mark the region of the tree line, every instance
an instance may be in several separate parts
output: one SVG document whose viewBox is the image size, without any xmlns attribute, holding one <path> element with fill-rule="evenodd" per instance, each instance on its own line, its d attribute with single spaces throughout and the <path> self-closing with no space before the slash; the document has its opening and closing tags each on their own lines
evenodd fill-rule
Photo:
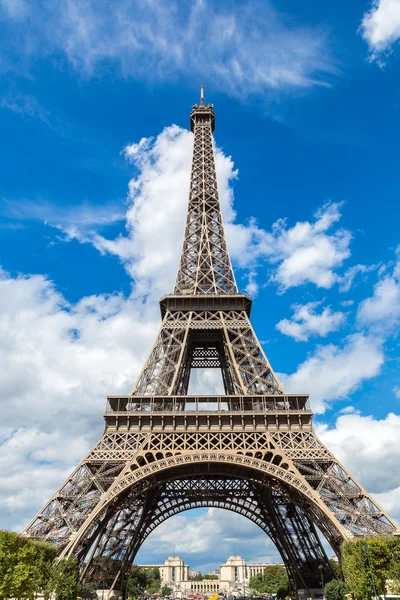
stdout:
<svg viewBox="0 0 400 600">
<path fill-rule="evenodd" d="M 46 600 L 76 600 L 78 595 L 86 599 L 96 597 L 95 591 L 106 584 L 106 574 L 110 575 L 110 567 L 117 568 L 116 561 L 100 559 L 98 577 L 84 584 L 79 584 L 79 563 L 74 557 L 57 561 L 57 546 L 33 540 L 9 531 L 0 531 L 0 599 L 32 600 L 40 594 Z M 344 543 L 341 550 L 341 563 L 332 563 L 337 577 L 325 586 L 325 595 L 328 600 L 341 600 L 353 598 L 357 600 L 371 600 L 376 597 L 388 594 L 400 594 L 400 537 L 377 537 L 364 538 Z M 127 587 L 128 595 L 133 599 L 157 593 L 167 597 L 173 592 L 169 586 L 162 586 L 158 568 L 148 569 L 133 565 L 128 578 Z M 287 597 L 289 593 L 289 585 L 286 569 L 281 565 L 270 565 L 264 569 L 263 573 L 250 578 L 250 590 L 255 595 L 263 593 L 276 594 L 278 599 Z"/>
<path fill-rule="evenodd" d="M 340 600 L 347 599 L 368 600 L 389 594 L 400 594 L 400 538 L 392 536 L 375 536 L 377 537 L 364 538 L 343 543 L 341 550 L 341 563 L 338 567 L 338 578 L 329 582 L 325 587 L 325 595 L 328 600 Z"/>
<path fill-rule="evenodd" d="M 72 557 L 56 562 L 57 548 L 50 544 L 34 541 L 12 532 L 0 530 L 0 598 L 32 599 L 41 594 L 45 600 L 49 600 L 53 595 L 58 600 L 76 600 L 78 593 L 79 569 L 78 561 Z"/>
<path fill-rule="evenodd" d="M 283 565 L 271 565 L 264 568 L 263 572 L 251 577 L 249 581 L 249 587 L 252 594 L 257 595 L 264 593 L 271 594 L 276 594 L 278 600 L 287 596 L 289 592 L 289 582 L 286 570 Z"/>
<path fill-rule="evenodd" d="M 146 595 L 151 595 L 157 593 L 161 593 L 162 596 L 169 596 L 172 592 L 172 588 L 166 585 L 161 586 L 161 580 L 160 573 L 158 568 L 145 568 L 135 565 L 133 565 L 130 571 L 127 584 L 127 595 L 131 598 L 142 598 Z"/>
</svg>

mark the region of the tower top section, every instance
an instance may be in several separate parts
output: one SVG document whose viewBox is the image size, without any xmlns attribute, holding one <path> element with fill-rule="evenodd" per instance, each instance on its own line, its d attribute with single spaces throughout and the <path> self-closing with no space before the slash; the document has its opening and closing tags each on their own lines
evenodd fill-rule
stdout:
<svg viewBox="0 0 400 600">
<path fill-rule="evenodd" d="M 205 105 L 204 92 L 204 88 L 203 84 L 200 88 L 200 103 L 192 106 L 192 110 L 190 114 L 190 123 L 191 131 L 193 132 L 195 127 L 195 123 L 199 121 L 206 122 L 210 122 L 211 128 L 212 133 L 215 128 L 215 114 L 213 110 L 213 104 Z"/>
<path fill-rule="evenodd" d="M 212 105 L 205 104 L 204 95 L 204 86 L 200 87 L 200 103 L 193 106 L 190 114 L 191 128 L 194 135 L 193 155 L 187 218 L 183 245 L 179 267 L 174 289 L 174 296 L 218 296 L 237 295 L 238 291 L 234 276 L 226 242 L 218 192 L 212 132 L 214 128 L 215 116 Z"/>
</svg>

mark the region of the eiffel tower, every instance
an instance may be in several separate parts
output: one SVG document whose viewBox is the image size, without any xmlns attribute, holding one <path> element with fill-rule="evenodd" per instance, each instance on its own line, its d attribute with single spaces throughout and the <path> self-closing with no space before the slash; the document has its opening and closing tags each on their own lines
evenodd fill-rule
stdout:
<svg viewBox="0 0 400 600">
<path fill-rule="evenodd" d="M 60 557 L 77 556 L 82 566 L 82 577 L 91 579 L 101 563 L 114 565 L 107 573 L 107 585 L 118 594 L 123 592 L 128 573 L 137 552 L 149 534 L 165 520 L 185 510 L 201 507 L 221 507 L 245 516 L 265 531 L 277 548 L 287 569 L 292 590 L 309 594 L 334 576 L 319 536 L 320 531 L 339 557 L 342 542 L 360 536 L 400 533 L 395 523 L 317 438 L 312 427 L 312 413 L 307 394 L 285 394 L 250 323 L 251 299 L 238 291 L 226 243 L 217 187 L 212 134 L 215 124 L 213 105 L 206 105 L 202 87 L 200 102 L 192 107 L 190 122 L 194 145 L 187 218 L 182 252 L 173 294 L 164 296 L 160 302 L 162 324 L 148 358 L 130 396 L 108 396 L 103 435 L 96 445 L 24 530 L 25 535 L 58 545 Z M 225 395 L 187 395 L 191 371 L 197 368 L 217 368 L 221 370 Z"/>
</svg>

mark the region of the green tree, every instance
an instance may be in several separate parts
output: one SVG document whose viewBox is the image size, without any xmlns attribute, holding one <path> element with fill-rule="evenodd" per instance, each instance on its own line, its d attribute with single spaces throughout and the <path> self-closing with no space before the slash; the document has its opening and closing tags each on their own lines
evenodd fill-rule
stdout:
<svg viewBox="0 0 400 600">
<path fill-rule="evenodd" d="M 164 585 L 161 590 L 161 595 L 165 597 L 170 595 L 172 592 L 172 588 L 166 585 Z"/>
<path fill-rule="evenodd" d="M 38 566 L 36 563 L 37 552 L 35 547 L 30 544 L 24 544 L 19 547 L 17 553 L 17 561 L 14 567 L 12 578 L 12 586 L 9 592 L 9 597 L 13 597 L 18 599 L 27 598 L 33 598 L 38 589 L 37 581 L 38 573 Z"/>
<path fill-rule="evenodd" d="M 205 580 L 217 580 L 218 578 L 218 576 L 214 574 L 206 574 L 204 577 Z"/>
<path fill-rule="evenodd" d="M 0 531 L 0 597 L 13 597 L 18 599 L 31 598 L 38 594 L 43 594 L 46 600 L 54 590 L 53 580 L 54 560 L 56 553 L 56 547 L 35 541 L 10 531 Z"/>
<path fill-rule="evenodd" d="M 57 565 L 56 583 L 55 590 L 57 600 L 76 600 L 78 593 L 78 585 L 80 572 L 78 560 L 71 556 L 66 559 L 61 560 Z"/>
<path fill-rule="evenodd" d="M 57 582 L 57 571 L 58 565 L 54 562 L 57 555 L 57 550 L 56 546 L 40 542 L 36 542 L 38 554 L 37 561 L 38 570 L 37 575 L 37 584 L 39 589 L 45 600 L 49 600 L 55 590 Z"/>
<path fill-rule="evenodd" d="M 334 579 L 327 583 L 324 589 L 324 593 L 327 600 L 344 600 L 344 595 L 348 592 L 347 587 L 343 580 L 338 579 Z"/>
<path fill-rule="evenodd" d="M 147 582 L 147 577 L 145 569 L 141 568 L 136 565 L 133 565 L 130 571 L 128 579 L 127 586 L 128 595 L 132 597 L 138 598 L 142 598 L 145 593 Z"/>
<path fill-rule="evenodd" d="M 161 580 L 160 573 L 158 568 L 151 568 L 146 570 L 146 592 L 149 594 L 154 594 L 160 591 L 161 584 Z"/>
<path fill-rule="evenodd" d="M 392 536 L 377 536 L 344 543 L 342 547 L 342 565 L 344 577 L 349 591 L 353 593 L 355 597 L 364 600 L 370 600 L 376 595 L 386 595 L 388 579 L 393 579 L 393 586 L 396 587 L 400 577 L 400 539 Z"/>
<path fill-rule="evenodd" d="M 338 579 L 343 579 L 343 574 L 341 565 L 339 561 L 334 559 L 330 559 L 329 562 L 333 572 Z"/>
<path fill-rule="evenodd" d="M 263 574 L 259 574 L 250 578 L 249 586 L 252 591 L 259 594 L 261 593 L 276 594 L 279 589 L 288 589 L 288 579 L 286 569 L 281 565 L 271 565 L 264 568 Z"/>
<path fill-rule="evenodd" d="M 0 531 L 0 597 L 6 597 L 13 596 L 13 573 L 18 561 L 18 550 L 20 545 L 22 545 L 17 535 L 9 531 Z"/>
<path fill-rule="evenodd" d="M 400 543 L 396 542 L 396 538 L 392 540 L 391 547 L 391 559 L 388 571 L 388 575 L 390 580 L 390 588 L 388 591 L 393 594 L 400 595 Z"/>
</svg>

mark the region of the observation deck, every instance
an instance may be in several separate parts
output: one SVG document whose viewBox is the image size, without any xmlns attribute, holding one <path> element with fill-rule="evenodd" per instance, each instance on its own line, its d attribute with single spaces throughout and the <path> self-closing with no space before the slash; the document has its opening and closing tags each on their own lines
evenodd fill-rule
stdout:
<svg viewBox="0 0 400 600">
<path fill-rule="evenodd" d="M 219 295 L 211 294 L 177 295 L 171 294 L 161 297 L 160 304 L 161 316 L 164 318 L 166 311 L 176 312 L 181 311 L 185 312 L 194 311 L 207 311 L 214 312 L 221 311 L 226 312 L 230 311 L 245 312 L 249 317 L 251 312 L 252 300 L 245 294 L 233 294 Z"/>
<path fill-rule="evenodd" d="M 312 414 L 308 395 L 282 395 L 247 396 L 229 395 L 213 396 L 108 396 L 105 417 L 107 429 L 137 431 L 168 430 L 190 430 L 215 431 L 250 430 L 254 431 L 279 430 L 312 430 Z"/>
</svg>

